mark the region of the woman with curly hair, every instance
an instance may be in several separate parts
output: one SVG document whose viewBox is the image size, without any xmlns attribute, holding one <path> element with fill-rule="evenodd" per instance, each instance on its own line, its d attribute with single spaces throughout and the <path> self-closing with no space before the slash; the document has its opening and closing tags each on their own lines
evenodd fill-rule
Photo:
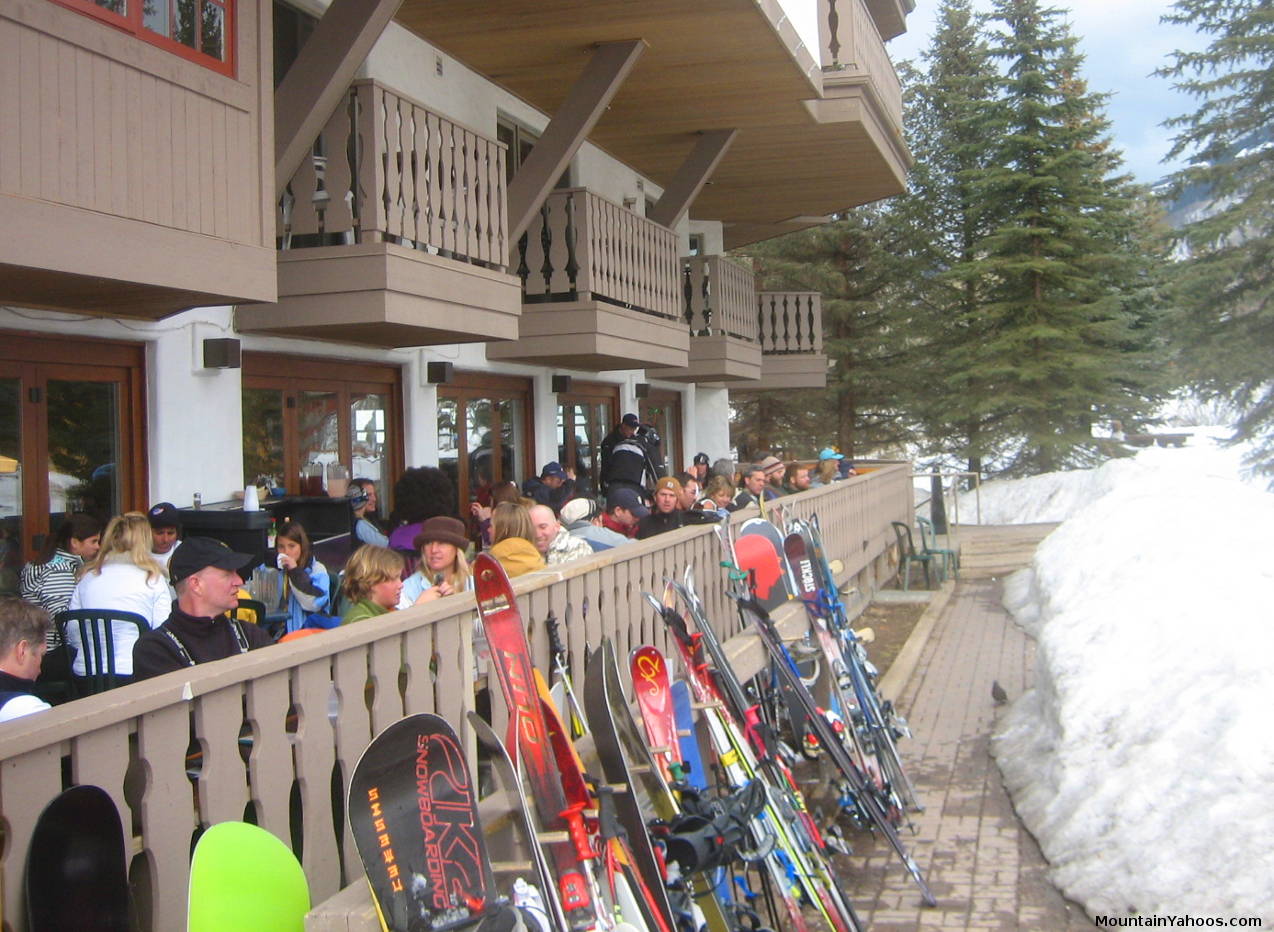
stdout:
<svg viewBox="0 0 1274 932">
<path fill-rule="evenodd" d="M 354 552 L 345 566 L 343 587 L 347 603 L 342 618 L 342 626 L 380 616 L 397 609 L 403 584 L 402 579 L 404 561 L 401 555 L 390 549 L 371 545 L 364 545 Z"/>
<path fill-rule="evenodd" d="M 443 471 L 435 467 L 414 467 L 405 470 L 396 483 L 394 489 L 394 507 L 391 513 L 389 547 L 404 553 L 414 553 L 413 543 L 424 521 L 436 516 L 455 516 L 457 512 L 455 490 L 451 481 Z"/>
</svg>

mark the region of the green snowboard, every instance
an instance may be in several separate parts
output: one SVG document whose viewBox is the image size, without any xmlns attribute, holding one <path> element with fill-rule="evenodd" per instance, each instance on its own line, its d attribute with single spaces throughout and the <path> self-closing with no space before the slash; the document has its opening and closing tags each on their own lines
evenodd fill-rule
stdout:
<svg viewBox="0 0 1274 932">
<path fill-rule="evenodd" d="M 226 822 L 211 826 L 198 841 L 191 864 L 187 932 L 303 932 L 305 915 L 310 909 L 309 889 L 303 871 L 292 851 L 270 832 L 248 823 Z"/>
</svg>

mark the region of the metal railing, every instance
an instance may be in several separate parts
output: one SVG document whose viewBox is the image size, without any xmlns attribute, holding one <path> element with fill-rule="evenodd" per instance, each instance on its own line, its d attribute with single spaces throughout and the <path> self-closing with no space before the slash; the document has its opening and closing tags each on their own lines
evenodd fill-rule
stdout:
<svg viewBox="0 0 1274 932">
<path fill-rule="evenodd" d="M 757 323 L 759 340 L 763 354 L 817 354 L 823 351 L 823 332 L 821 314 L 821 294 L 817 292 L 759 292 L 757 296 Z"/>
<path fill-rule="evenodd" d="M 130 874 L 143 930 L 184 929 L 191 842 L 196 833 L 220 821 L 249 819 L 266 828 L 299 853 L 316 904 L 362 876 L 362 867 L 345 820 L 341 801 L 356 760 L 376 733 L 408 713 L 436 712 L 454 723 L 474 754 L 464 714 L 475 707 L 474 603 L 472 594 L 462 594 L 293 642 L 158 677 L 0 725 L 0 810 L 4 924 L 17 932 L 26 929 L 21 894 L 25 861 L 36 819 L 49 801 L 70 784 L 97 784 L 115 800 L 127 838 Z M 550 610 L 559 618 L 572 670 L 581 677 L 585 648 L 611 636 L 621 656 L 645 642 L 671 652 L 669 639 L 642 596 L 692 565 L 712 622 L 723 638 L 739 634 L 738 618 L 726 594 L 719 544 L 711 528 L 694 526 L 514 580 L 520 612 L 531 626 L 534 660 L 548 670 L 548 641 L 543 622 Z M 908 519 L 913 499 L 909 464 L 895 462 L 830 486 L 783 498 L 793 517 L 819 516 L 827 549 L 851 577 L 872 571 L 892 541 L 891 521 Z M 494 711 L 498 731 L 508 719 L 497 699 Z"/>
<path fill-rule="evenodd" d="M 681 316 L 677 235 L 670 230 L 583 188 L 553 190 L 535 216 L 518 246 L 519 274 L 522 279 L 527 303 L 597 300 L 670 319 Z"/>
<path fill-rule="evenodd" d="M 755 275 L 748 266 L 719 255 L 705 256 L 682 257 L 682 287 L 685 319 L 693 336 L 725 335 L 752 342 L 757 342 L 757 327 Z"/>
<path fill-rule="evenodd" d="M 450 120 L 375 80 L 356 80 L 316 140 L 313 153 L 292 178 L 277 208 L 277 232 L 281 249 L 387 241 L 504 271 L 508 260 L 507 199 L 505 184 L 505 145 Z"/>
</svg>

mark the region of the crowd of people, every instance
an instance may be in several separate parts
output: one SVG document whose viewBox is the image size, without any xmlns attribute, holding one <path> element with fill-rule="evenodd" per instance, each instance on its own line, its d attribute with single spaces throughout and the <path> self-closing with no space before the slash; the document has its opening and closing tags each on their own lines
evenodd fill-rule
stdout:
<svg viewBox="0 0 1274 932">
<path fill-rule="evenodd" d="M 332 574 L 317 558 L 305 527 L 288 519 L 278 528 L 270 555 L 281 582 L 277 604 L 266 606 L 267 618 L 240 611 L 258 558 L 206 537 L 182 537 L 179 512 L 169 503 L 112 517 L 105 527 L 88 515 L 68 514 L 40 557 L 22 569 L 19 598 L 0 598 L 0 722 L 49 707 L 59 687 L 74 686 L 90 674 L 77 624 L 61 630 L 53 620 L 62 612 L 85 609 L 132 613 L 142 624 L 114 628 L 112 664 L 117 684 L 140 680 L 340 626 L 366 621 L 474 588 L 468 555 L 481 548 L 497 559 L 512 578 L 691 525 L 721 521 L 727 514 L 854 475 L 852 465 L 833 448 L 822 449 L 817 461 L 788 461 L 769 454 L 743 466 L 699 452 L 684 473 L 662 475 L 659 436 L 628 413 L 601 444 L 601 496 L 588 494 L 571 469 L 551 461 L 520 487 L 510 481 L 488 487 L 469 508 L 469 522 L 459 519 L 454 484 L 434 466 L 407 469 L 394 486 L 394 508 L 387 523 L 379 522 L 377 484 L 368 478 L 350 481 L 351 551 L 340 574 Z"/>
</svg>

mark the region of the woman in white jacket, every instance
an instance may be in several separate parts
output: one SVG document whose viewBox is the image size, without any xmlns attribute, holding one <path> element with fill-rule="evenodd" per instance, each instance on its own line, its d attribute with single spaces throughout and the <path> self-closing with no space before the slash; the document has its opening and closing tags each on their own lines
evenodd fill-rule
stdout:
<svg viewBox="0 0 1274 932">
<path fill-rule="evenodd" d="M 130 512 L 111 519 L 101 537 L 101 547 L 96 557 L 88 563 L 70 599 L 67 609 L 103 609 L 131 612 L 141 616 L 149 627 L 156 628 L 171 615 L 173 596 L 164 571 L 151 553 L 152 535 L 148 517 L 140 512 Z M 113 632 L 115 668 L 120 676 L 131 677 L 133 646 L 137 638 L 136 630 L 116 625 Z M 79 677 L 87 674 L 77 625 L 67 625 L 66 641 L 76 652 L 71 671 Z"/>
</svg>

